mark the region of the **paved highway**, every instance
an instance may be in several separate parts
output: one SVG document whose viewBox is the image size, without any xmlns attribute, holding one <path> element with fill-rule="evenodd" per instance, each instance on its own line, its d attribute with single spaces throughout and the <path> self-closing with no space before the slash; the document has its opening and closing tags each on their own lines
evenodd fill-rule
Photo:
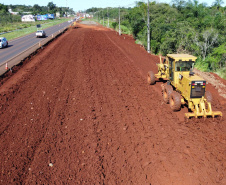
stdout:
<svg viewBox="0 0 226 185">
<path fill-rule="evenodd" d="M 0 49 L 0 65 L 11 58 L 27 49 L 35 44 L 39 43 L 42 39 L 46 39 L 44 38 L 36 38 L 35 32 L 30 34 L 23 37 L 18 38 L 11 41 L 9 41 L 9 44 L 7 48 L 4 48 Z M 70 25 L 72 23 L 65 22 L 45 29 L 44 29 L 46 33 L 46 37 L 51 37 L 52 34 L 55 33 L 61 29 L 62 29 Z"/>
</svg>

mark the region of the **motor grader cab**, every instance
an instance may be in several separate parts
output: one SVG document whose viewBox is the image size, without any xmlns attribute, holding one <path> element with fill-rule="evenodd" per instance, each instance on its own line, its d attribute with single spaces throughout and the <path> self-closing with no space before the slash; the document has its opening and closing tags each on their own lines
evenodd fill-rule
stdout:
<svg viewBox="0 0 226 185">
<path fill-rule="evenodd" d="M 170 106 L 173 111 L 179 111 L 181 107 L 181 104 L 187 104 L 188 108 L 193 112 L 185 113 L 185 117 L 188 119 L 192 117 L 203 117 L 205 118 L 209 116 L 213 117 L 220 116 L 222 117 L 222 112 L 218 111 L 212 111 L 211 105 L 212 97 L 211 93 L 208 91 L 206 91 L 206 81 L 192 72 L 194 65 L 195 61 L 197 58 L 191 55 L 185 54 L 168 54 L 162 63 L 161 56 L 160 58 L 160 62 L 161 63 L 157 64 L 158 68 L 158 72 L 159 73 L 155 74 L 151 71 L 148 72 L 147 80 L 150 85 L 155 84 L 155 78 L 167 80 L 167 84 L 162 85 L 163 94 L 163 98 L 166 103 L 170 103 Z"/>
</svg>

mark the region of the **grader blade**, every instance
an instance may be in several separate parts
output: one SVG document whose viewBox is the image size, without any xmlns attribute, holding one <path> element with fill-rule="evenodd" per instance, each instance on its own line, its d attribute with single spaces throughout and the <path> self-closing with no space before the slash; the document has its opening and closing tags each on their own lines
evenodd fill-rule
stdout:
<svg viewBox="0 0 226 185">
<path fill-rule="evenodd" d="M 185 113 L 185 118 L 190 119 L 188 118 L 196 117 L 194 118 L 202 117 L 207 118 L 205 117 L 210 117 L 211 116 L 213 118 L 220 116 L 222 118 L 223 115 L 221 111 L 212 111 L 211 115 L 210 113 L 206 114 L 198 113 L 192 112 L 194 113 Z"/>
<path fill-rule="evenodd" d="M 212 117 L 213 119 L 218 116 L 220 116 L 222 118 L 223 115 L 221 111 L 212 111 L 211 104 L 211 103 L 206 101 L 202 101 L 198 104 L 196 104 L 194 110 L 193 108 L 193 113 L 185 113 L 185 118 L 189 119 L 189 118 L 193 117 L 197 118 L 200 117 L 204 117 L 204 119 L 207 117 Z"/>
</svg>

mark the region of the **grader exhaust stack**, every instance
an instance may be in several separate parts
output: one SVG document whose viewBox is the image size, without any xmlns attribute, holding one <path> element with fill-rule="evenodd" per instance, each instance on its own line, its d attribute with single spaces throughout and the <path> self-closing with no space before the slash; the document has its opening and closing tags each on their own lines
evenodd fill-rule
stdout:
<svg viewBox="0 0 226 185">
<path fill-rule="evenodd" d="M 148 72 L 147 80 L 150 85 L 155 84 L 155 78 L 167 80 L 167 84 L 162 85 L 163 94 L 163 98 L 166 103 L 170 103 L 170 106 L 173 111 L 179 111 L 181 107 L 181 104 L 187 104 L 188 108 L 193 112 L 185 113 L 185 118 L 188 119 L 192 117 L 198 118 L 199 117 L 213 117 L 213 118 L 218 116 L 222 117 L 222 112 L 218 111 L 213 111 L 211 106 L 212 96 L 210 92 L 206 90 L 206 81 L 192 72 L 193 67 L 194 63 L 197 58 L 191 55 L 185 54 L 168 54 L 163 63 L 160 56 L 160 62 L 161 63 L 157 64 L 158 68 L 158 72 L 159 73 L 155 74 L 151 71 Z"/>
</svg>

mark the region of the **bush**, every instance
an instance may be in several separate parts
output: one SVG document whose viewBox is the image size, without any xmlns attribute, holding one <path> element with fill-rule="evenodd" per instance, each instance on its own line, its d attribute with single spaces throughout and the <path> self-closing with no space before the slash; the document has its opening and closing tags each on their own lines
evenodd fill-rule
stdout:
<svg viewBox="0 0 226 185">
<path fill-rule="evenodd" d="M 131 32 L 128 27 L 124 26 L 125 25 L 120 25 L 120 26 L 122 33 L 130 35 L 131 33 Z"/>
<path fill-rule="evenodd" d="M 218 70 L 217 71 L 216 73 L 222 78 L 226 80 L 226 67 L 223 68 Z"/>
<path fill-rule="evenodd" d="M 116 28 L 118 25 L 118 23 L 116 22 L 114 22 L 111 24 L 114 29 L 116 29 Z"/>
<path fill-rule="evenodd" d="M 205 72 L 209 72 L 210 71 L 209 68 L 209 64 L 204 61 L 203 61 L 201 57 L 198 57 L 195 64 L 195 67 L 200 70 Z"/>
</svg>

